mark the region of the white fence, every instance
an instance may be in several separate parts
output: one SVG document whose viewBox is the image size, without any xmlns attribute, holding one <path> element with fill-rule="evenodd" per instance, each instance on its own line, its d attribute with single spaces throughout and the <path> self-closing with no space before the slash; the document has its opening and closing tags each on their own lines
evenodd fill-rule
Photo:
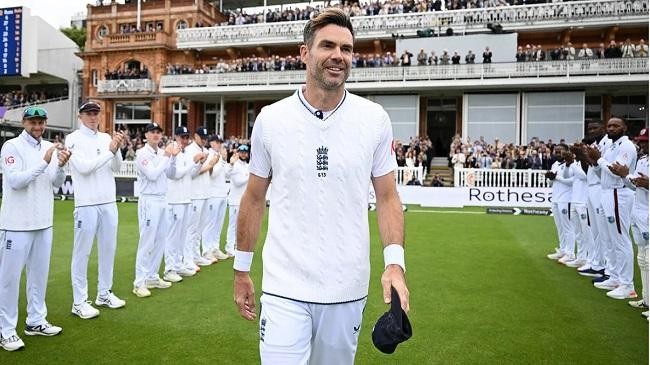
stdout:
<svg viewBox="0 0 650 365">
<path fill-rule="evenodd" d="M 398 185 L 405 185 L 414 177 L 422 184 L 424 181 L 426 174 L 426 170 L 422 166 L 413 168 L 405 167 L 398 167 L 395 174 L 395 178 Z M 137 179 L 137 170 L 134 161 L 123 161 L 120 172 L 115 174 L 115 177 L 122 178 L 128 178 Z M 69 165 L 65 166 L 66 174 L 70 175 Z"/>
<path fill-rule="evenodd" d="M 444 31 L 448 28 L 452 28 L 456 34 L 485 31 L 487 23 L 498 23 L 508 30 L 534 29 L 553 26 L 576 26 L 593 24 L 608 25 L 617 25 L 628 22 L 647 22 L 648 8 L 648 0 L 590 0 L 592 1 L 558 2 L 529 5 L 431 12 L 398 14 L 379 16 L 357 17 L 352 18 L 356 39 L 391 38 L 391 33 L 408 34 L 426 28 L 431 28 L 437 31 Z M 223 48 L 233 46 L 287 43 L 294 43 L 302 41 L 302 34 L 306 21 L 267 23 L 232 26 L 221 26 L 201 28 L 193 28 L 178 30 L 177 41 L 177 48 Z"/>
<path fill-rule="evenodd" d="M 477 80 L 490 79 L 538 78 L 551 77 L 565 77 L 567 83 L 572 78 L 582 76 L 623 75 L 640 74 L 648 76 L 648 58 L 622 58 L 620 59 L 598 59 L 584 60 L 478 64 L 446 65 L 399 67 L 354 68 L 346 82 L 347 86 L 363 82 L 396 82 L 475 79 Z M 223 73 L 205 74 L 171 75 L 161 76 L 160 90 L 173 93 L 175 88 L 194 88 L 199 90 L 212 87 L 281 85 L 299 85 L 304 83 L 305 71 L 268 71 L 260 72 Z"/>
<path fill-rule="evenodd" d="M 491 169 L 458 168 L 454 170 L 454 187 L 491 187 L 534 188 L 546 188 L 551 187 L 550 181 L 545 178 L 546 170 Z"/>
</svg>

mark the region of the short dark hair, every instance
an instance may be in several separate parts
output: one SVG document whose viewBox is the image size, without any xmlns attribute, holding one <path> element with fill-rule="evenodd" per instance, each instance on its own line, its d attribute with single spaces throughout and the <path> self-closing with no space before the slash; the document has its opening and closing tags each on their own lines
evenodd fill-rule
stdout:
<svg viewBox="0 0 650 365">
<path fill-rule="evenodd" d="M 351 32 L 354 41 L 354 32 L 350 17 L 341 10 L 337 8 L 327 8 L 312 19 L 308 21 L 303 30 L 303 38 L 304 44 L 311 48 L 317 31 L 326 26 L 332 24 L 346 28 Z"/>
<path fill-rule="evenodd" d="M 616 119 L 621 120 L 621 121 L 626 129 L 628 126 L 627 120 L 624 117 L 620 116 L 611 116 L 607 122 L 606 125 L 608 124 L 609 120 Z"/>
</svg>

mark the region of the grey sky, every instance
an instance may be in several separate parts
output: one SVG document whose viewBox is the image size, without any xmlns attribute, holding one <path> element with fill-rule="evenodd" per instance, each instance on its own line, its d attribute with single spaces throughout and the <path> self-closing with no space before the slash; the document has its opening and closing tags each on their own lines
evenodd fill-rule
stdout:
<svg viewBox="0 0 650 365">
<path fill-rule="evenodd" d="M 94 4 L 95 0 L 0 0 L 0 8 L 19 6 L 28 7 L 32 16 L 38 16 L 42 18 L 48 23 L 57 29 L 63 27 L 69 27 L 71 19 L 74 15 L 80 12 L 86 13 L 86 4 L 90 3 Z"/>
</svg>

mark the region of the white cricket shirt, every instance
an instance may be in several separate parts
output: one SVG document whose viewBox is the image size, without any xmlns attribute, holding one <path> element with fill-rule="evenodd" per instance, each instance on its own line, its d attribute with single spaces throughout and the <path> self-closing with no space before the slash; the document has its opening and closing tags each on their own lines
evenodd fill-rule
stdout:
<svg viewBox="0 0 650 365">
<path fill-rule="evenodd" d="M 572 186 L 573 182 L 564 178 L 566 166 L 564 162 L 555 161 L 551 167 L 551 171 L 556 173 L 556 178 L 552 182 L 552 201 L 555 203 L 567 203 L 571 202 L 571 194 Z"/>
<path fill-rule="evenodd" d="M 264 178 L 272 176 L 268 231 L 263 250 L 263 292 L 305 302 L 322 303 L 337 303 L 357 300 L 367 296 L 370 270 L 369 259 L 368 194 L 371 176 L 379 177 L 393 172 L 397 166 L 392 146 L 392 130 L 389 116 L 380 105 L 347 92 L 337 109 L 321 120 L 312 113 L 313 108 L 297 93 L 262 109 L 255 123 L 251 140 L 251 173 Z"/>
<path fill-rule="evenodd" d="M 106 133 L 95 131 L 81 124 L 79 129 L 68 135 L 65 140 L 65 145 L 72 152 L 69 162 L 74 189 L 74 199 L 75 207 L 112 203 L 116 202 L 116 188 L 114 172 L 119 172 L 122 162 L 122 156 L 119 149 L 113 154 L 108 147 L 112 139 L 110 135 Z"/>
<path fill-rule="evenodd" d="M 208 185 L 208 196 L 211 198 L 225 198 L 228 196 L 229 188 L 230 188 L 226 181 L 226 172 L 230 167 L 228 163 L 222 158 L 220 158 L 216 165 L 212 169 L 212 170 L 209 174 L 210 179 Z M 220 153 L 210 148 L 209 152 L 208 160 L 212 159 L 214 156 Z"/>
<path fill-rule="evenodd" d="M 192 200 L 200 200 L 207 199 L 209 195 L 208 192 L 208 187 L 210 178 L 209 175 L 209 171 L 199 174 L 200 169 L 204 166 L 201 166 L 200 168 L 193 171 L 192 176 L 191 189 L 190 196 Z M 203 152 L 207 152 L 207 150 L 199 145 L 194 141 L 185 148 L 185 152 L 193 158 L 197 154 Z M 203 164 L 207 164 L 208 160 L 206 159 Z"/>
<path fill-rule="evenodd" d="M 170 158 L 166 156 L 164 150 L 159 148 L 156 150 L 148 144 L 136 151 L 136 166 L 138 174 L 138 179 L 141 195 L 150 195 L 165 196 L 167 189 L 167 180 L 165 172 L 170 166 Z"/>
<path fill-rule="evenodd" d="M 232 166 L 228 165 L 226 172 L 226 176 L 230 181 L 230 190 L 228 196 L 228 206 L 236 206 L 240 205 L 241 198 L 246 188 L 247 183 L 249 179 L 249 164 L 246 162 L 238 159 Z"/>
<path fill-rule="evenodd" d="M 177 156 L 170 158 L 170 165 L 168 169 L 166 169 L 166 174 L 168 179 L 167 183 L 166 202 L 169 204 L 191 204 L 192 175 L 200 168 L 201 164 L 194 163 L 193 159 L 193 155 L 189 155 L 186 150 L 178 154 Z"/>
<path fill-rule="evenodd" d="M 624 179 L 614 174 L 609 170 L 608 166 L 616 162 L 622 165 L 626 165 L 630 171 L 634 171 L 636 163 L 636 159 L 637 153 L 634 145 L 627 136 L 622 136 L 617 141 L 613 141 L 610 145 L 606 147 L 602 157 L 597 161 L 601 171 L 601 183 L 602 189 L 624 188 Z"/>
<path fill-rule="evenodd" d="M 23 130 L 20 135 L 4 143 L 0 152 L 0 164 L 3 174 L 2 183 L 3 195 L 0 210 L 0 230 L 19 231 L 28 231 L 44 229 L 53 226 L 53 187 L 60 187 L 65 180 L 65 171 L 58 166 L 58 160 L 56 152 L 54 152 L 49 165 L 43 160 L 44 155 L 53 144 L 44 140 L 38 141 Z"/>
</svg>

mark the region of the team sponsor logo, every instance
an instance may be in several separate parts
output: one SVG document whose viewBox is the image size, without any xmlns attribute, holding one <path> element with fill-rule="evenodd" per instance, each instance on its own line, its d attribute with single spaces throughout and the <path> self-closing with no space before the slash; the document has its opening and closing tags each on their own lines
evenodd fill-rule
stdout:
<svg viewBox="0 0 650 365">
<path fill-rule="evenodd" d="M 608 215 L 607 220 L 610 223 L 614 223 L 615 221 L 615 217 L 613 216 L 609 216 Z"/>
<path fill-rule="evenodd" d="M 78 220 L 77 223 L 77 227 L 79 230 L 82 226 L 82 220 Z"/>
<path fill-rule="evenodd" d="M 14 156 L 7 156 L 5 159 L 5 164 L 8 165 L 13 165 L 15 163 L 15 159 Z"/>
<path fill-rule="evenodd" d="M 267 322 L 266 318 L 262 318 L 260 322 L 260 341 L 263 342 L 264 342 L 265 332 L 265 327 Z"/>
<path fill-rule="evenodd" d="M 323 178 L 327 176 L 328 166 L 328 148 L 324 146 L 320 146 L 322 147 L 317 148 L 316 164 L 316 168 L 318 172 L 318 177 Z"/>
<path fill-rule="evenodd" d="M 6 240 L 6 250 L 11 250 L 12 246 L 12 240 Z"/>
</svg>

